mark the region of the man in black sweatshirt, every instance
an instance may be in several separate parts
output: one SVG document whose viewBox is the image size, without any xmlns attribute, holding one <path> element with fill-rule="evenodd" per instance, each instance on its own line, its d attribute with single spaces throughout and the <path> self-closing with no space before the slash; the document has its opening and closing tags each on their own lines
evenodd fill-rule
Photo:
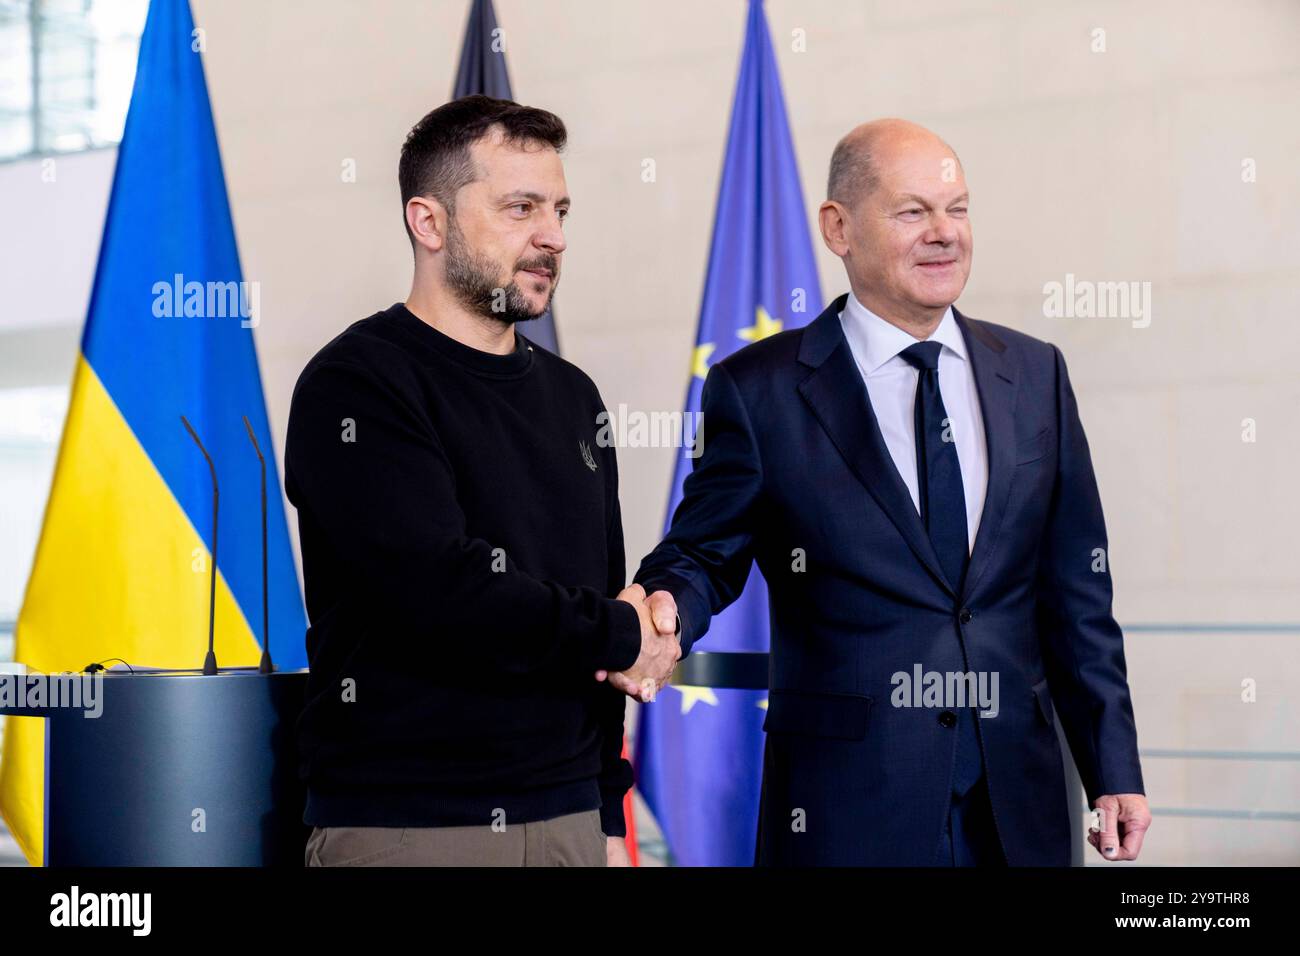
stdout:
<svg viewBox="0 0 1300 956">
<path fill-rule="evenodd" d="M 621 752 L 627 687 L 646 700 L 666 681 L 681 650 L 669 622 L 656 631 L 639 585 L 626 589 L 615 450 L 596 442 L 603 401 L 585 373 L 518 334 L 514 325 L 546 311 L 558 280 L 569 201 L 559 154 L 567 133 L 553 113 L 474 95 L 433 110 L 411 130 L 402 151 L 398 176 L 416 265 L 410 298 L 351 325 L 313 357 L 299 378 L 292 401 L 285 458 L 287 492 L 298 513 L 308 612 L 309 695 L 297 728 L 302 770 L 307 786 L 308 865 L 625 865 L 623 799 L 633 775 Z"/>
</svg>

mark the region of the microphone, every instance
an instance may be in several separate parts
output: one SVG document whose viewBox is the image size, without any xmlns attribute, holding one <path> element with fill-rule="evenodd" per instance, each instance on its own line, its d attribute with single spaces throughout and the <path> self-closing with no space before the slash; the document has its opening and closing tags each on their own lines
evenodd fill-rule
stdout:
<svg viewBox="0 0 1300 956">
<path fill-rule="evenodd" d="M 214 463 L 195 431 L 183 414 L 179 418 L 203 455 L 209 467 L 213 488 L 212 525 L 212 548 L 210 572 L 210 590 L 208 636 L 208 649 L 202 671 L 205 676 L 217 675 L 218 671 L 214 648 L 215 581 L 217 565 L 217 540 L 219 497 L 218 481 Z"/>
<path fill-rule="evenodd" d="M 267 508 L 266 463 L 248 418 L 244 414 L 243 421 L 260 463 L 261 469 L 261 526 L 262 548 L 263 651 L 258 670 L 262 674 L 270 674 L 273 670 L 269 640 L 268 562 L 267 537 Z"/>
</svg>

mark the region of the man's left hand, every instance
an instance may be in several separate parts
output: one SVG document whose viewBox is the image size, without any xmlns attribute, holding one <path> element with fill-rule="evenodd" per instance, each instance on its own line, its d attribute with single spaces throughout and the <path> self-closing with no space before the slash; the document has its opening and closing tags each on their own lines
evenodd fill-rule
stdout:
<svg viewBox="0 0 1300 956">
<path fill-rule="evenodd" d="M 1094 808 L 1102 812 L 1102 829 L 1089 831 L 1088 840 L 1104 858 L 1110 861 L 1134 860 L 1138 857 L 1144 836 L 1152 820 L 1146 797 L 1141 794 L 1100 795 L 1094 803 Z"/>
</svg>

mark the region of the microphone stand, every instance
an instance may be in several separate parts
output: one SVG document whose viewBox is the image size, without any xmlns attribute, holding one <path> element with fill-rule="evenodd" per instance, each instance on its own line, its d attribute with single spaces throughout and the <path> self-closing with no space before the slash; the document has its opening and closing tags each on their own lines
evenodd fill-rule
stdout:
<svg viewBox="0 0 1300 956">
<path fill-rule="evenodd" d="M 215 581 L 217 566 L 217 539 L 219 496 L 217 476 L 213 461 L 193 428 L 182 413 L 181 421 L 203 455 L 209 467 L 213 488 L 211 565 L 210 570 L 210 589 L 208 639 L 208 648 L 203 667 L 203 674 L 207 676 L 217 675 L 218 671 L 214 647 Z"/>
<path fill-rule="evenodd" d="M 245 414 L 243 420 L 261 466 L 261 527 L 262 549 L 263 651 L 258 670 L 262 674 L 270 674 L 273 670 L 269 639 L 268 563 L 267 536 L 267 504 L 266 463 L 249 420 Z"/>
</svg>

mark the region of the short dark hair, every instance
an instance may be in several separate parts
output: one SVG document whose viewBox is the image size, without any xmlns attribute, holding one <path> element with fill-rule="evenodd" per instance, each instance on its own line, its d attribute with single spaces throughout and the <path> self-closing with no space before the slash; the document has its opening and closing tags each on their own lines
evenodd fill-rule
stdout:
<svg viewBox="0 0 1300 956">
<path fill-rule="evenodd" d="M 406 221 L 405 207 L 413 196 L 435 198 L 450 214 L 454 214 L 454 197 L 459 189 L 478 178 L 469 147 L 498 128 L 508 143 L 523 145 L 538 143 L 563 151 L 568 133 L 560 117 L 548 111 L 475 93 L 449 102 L 428 113 L 411 129 L 402 147 L 398 173 L 403 211 L 403 222 L 414 249 L 415 240 Z"/>
</svg>

